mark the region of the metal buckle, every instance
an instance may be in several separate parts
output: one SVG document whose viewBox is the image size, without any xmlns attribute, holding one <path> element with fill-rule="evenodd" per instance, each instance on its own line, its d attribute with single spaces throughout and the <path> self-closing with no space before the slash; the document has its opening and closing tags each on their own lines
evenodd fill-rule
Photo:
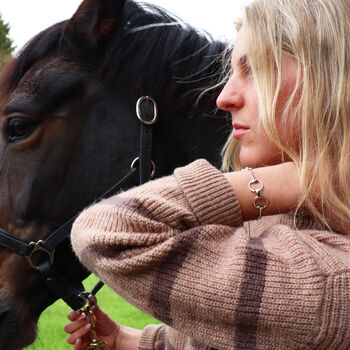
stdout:
<svg viewBox="0 0 350 350">
<path fill-rule="evenodd" d="M 149 125 L 153 125 L 157 120 L 158 112 L 157 105 L 156 101 L 152 98 L 148 96 L 144 96 L 140 98 L 139 98 L 136 104 L 136 113 L 139 120 L 144 124 Z M 151 101 L 153 105 L 154 115 L 152 120 L 150 121 L 149 121 L 142 119 L 141 112 L 141 103 L 144 101 Z"/>
<path fill-rule="evenodd" d="M 87 305 L 90 309 L 92 311 L 94 310 L 97 304 L 97 300 L 96 296 L 92 294 L 93 293 L 86 291 L 82 291 L 84 292 L 79 293 L 78 297 L 85 301 L 85 306 Z"/>
<path fill-rule="evenodd" d="M 152 168 L 153 168 L 151 174 L 151 179 L 153 179 L 155 175 L 156 171 L 156 167 L 154 162 L 155 161 L 151 160 Z M 139 161 L 139 157 L 135 158 L 131 164 L 130 169 L 133 170 L 135 169 L 135 166 L 138 161 Z"/>
<path fill-rule="evenodd" d="M 39 266 L 35 265 L 32 258 L 35 253 L 39 251 L 41 251 L 45 253 L 49 256 L 50 265 L 52 265 L 54 261 L 54 255 L 55 249 L 54 249 L 51 251 L 48 250 L 41 245 L 44 243 L 41 239 L 37 243 L 33 242 L 31 242 L 30 241 L 29 246 L 33 246 L 33 248 L 31 252 L 28 256 L 25 256 L 25 257 L 32 268 L 36 270 L 39 270 Z"/>
</svg>

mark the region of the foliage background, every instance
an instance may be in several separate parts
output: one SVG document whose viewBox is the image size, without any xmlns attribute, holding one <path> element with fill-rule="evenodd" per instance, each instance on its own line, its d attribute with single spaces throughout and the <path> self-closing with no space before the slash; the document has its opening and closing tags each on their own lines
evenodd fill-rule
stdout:
<svg viewBox="0 0 350 350">
<path fill-rule="evenodd" d="M 6 23 L 2 17 L 1 13 L 0 16 L 0 68 L 1 68 L 6 60 L 11 54 L 15 48 L 13 45 L 13 41 L 9 36 L 9 31 L 10 27 L 8 23 Z"/>
</svg>

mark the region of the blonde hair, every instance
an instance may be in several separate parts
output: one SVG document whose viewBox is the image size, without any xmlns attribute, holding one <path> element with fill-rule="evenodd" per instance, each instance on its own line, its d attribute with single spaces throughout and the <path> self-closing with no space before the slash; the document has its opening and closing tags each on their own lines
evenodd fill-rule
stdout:
<svg viewBox="0 0 350 350">
<path fill-rule="evenodd" d="M 350 221 L 350 103 L 349 99 L 350 89 L 350 0 L 259 0 L 246 7 L 243 14 L 242 23 L 246 32 L 247 53 L 259 100 L 259 113 L 263 127 L 268 135 L 295 163 L 299 171 L 301 188 L 303 197 L 300 203 L 305 203 L 315 218 L 326 225 L 325 210 L 327 215 L 340 220 L 348 225 Z M 299 131 L 300 141 L 298 145 L 289 144 L 277 131 L 275 118 L 276 104 L 281 86 L 281 61 L 282 53 L 290 55 L 296 60 L 298 68 L 296 86 L 289 99 L 282 117 L 283 130 L 294 128 Z M 224 148 L 223 159 L 223 169 L 227 171 L 239 166 L 237 145 L 231 136 Z"/>
</svg>

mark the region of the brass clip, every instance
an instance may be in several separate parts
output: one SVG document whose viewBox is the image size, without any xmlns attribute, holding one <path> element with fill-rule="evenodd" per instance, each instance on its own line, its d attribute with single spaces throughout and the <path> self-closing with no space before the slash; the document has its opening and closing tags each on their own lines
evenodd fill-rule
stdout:
<svg viewBox="0 0 350 350">
<path fill-rule="evenodd" d="M 33 261 L 33 256 L 36 252 L 41 251 L 45 253 L 49 256 L 50 264 L 51 265 L 53 264 L 54 260 L 54 255 L 55 249 L 51 251 L 48 250 L 41 245 L 44 243 L 42 240 L 40 240 L 36 243 L 34 242 L 30 242 L 29 245 L 32 246 L 33 246 L 33 248 L 31 252 L 28 256 L 25 256 L 25 257 L 32 268 L 36 270 L 39 270 L 39 268 Z"/>
</svg>

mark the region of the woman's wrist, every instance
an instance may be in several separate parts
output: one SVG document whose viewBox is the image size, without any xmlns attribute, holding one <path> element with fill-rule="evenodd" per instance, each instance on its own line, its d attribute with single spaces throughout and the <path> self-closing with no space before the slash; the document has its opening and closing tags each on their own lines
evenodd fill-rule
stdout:
<svg viewBox="0 0 350 350">
<path fill-rule="evenodd" d="M 140 338 L 141 338 L 142 330 L 140 330 L 132 328 L 122 325 L 121 324 L 116 335 L 115 347 L 114 350 L 137 350 Z"/>
<path fill-rule="evenodd" d="M 294 163 L 288 162 L 277 165 L 253 169 L 254 178 L 263 184 L 263 188 L 260 192 L 268 201 L 267 207 L 261 211 L 261 215 L 272 215 L 289 212 L 291 210 L 296 208 L 299 202 L 300 194 L 298 173 Z M 250 171 L 235 171 L 237 172 L 225 173 L 224 175 L 228 181 L 234 192 L 241 207 L 243 219 L 246 221 L 258 218 L 260 213 L 259 209 L 254 204 L 254 200 L 257 194 L 252 192 L 248 186 L 252 179 L 252 175 Z M 260 184 L 257 185 L 260 189 Z"/>
</svg>

